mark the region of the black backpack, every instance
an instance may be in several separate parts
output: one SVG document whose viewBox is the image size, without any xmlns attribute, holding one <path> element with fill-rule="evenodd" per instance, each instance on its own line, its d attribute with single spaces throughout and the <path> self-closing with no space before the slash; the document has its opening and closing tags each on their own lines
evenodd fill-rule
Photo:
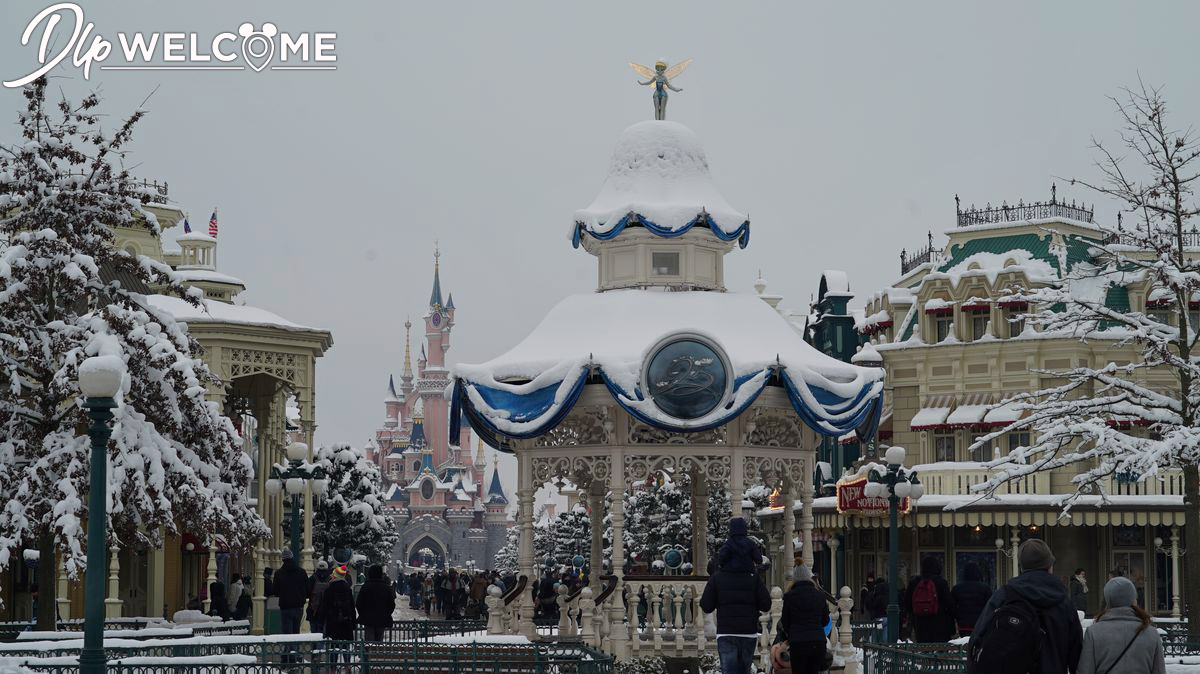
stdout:
<svg viewBox="0 0 1200 674">
<path fill-rule="evenodd" d="M 968 652 L 968 673 L 973 674 L 1040 674 L 1042 645 L 1046 635 L 1042 624 L 1040 611 L 1024 597 L 1006 585 L 1004 602 L 997 607 L 977 638 L 971 642 Z"/>
</svg>

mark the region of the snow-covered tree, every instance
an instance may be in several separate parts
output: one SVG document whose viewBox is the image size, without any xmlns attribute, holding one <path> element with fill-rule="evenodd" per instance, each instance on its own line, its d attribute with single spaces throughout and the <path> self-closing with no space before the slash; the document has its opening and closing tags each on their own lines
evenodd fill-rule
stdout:
<svg viewBox="0 0 1200 674">
<path fill-rule="evenodd" d="M 1036 472 L 1076 465 L 1075 488 L 1066 505 L 1085 494 L 1102 494 L 1106 479 L 1158 480 L 1166 470 L 1181 470 L 1184 477 L 1185 540 L 1188 550 L 1200 550 L 1200 432 L 1197 409 L 1200 404 L 1200 362 L 1197 346 L 1200 329 L 1188 308 L 1200 299 L 1200 258 L 1195 251 L 1195 220 L 1200 210 L 1194 187 L 1200 179 L 1200 144 L 1188 125 L 1180 132 L 1169 124 L 1161 91 L 1142 86 L 1113 99 L 1123 123 L 1120 151 L 1096 142 L 1102 181 L 1073 181 L 1118 201 L 1132 223 L 1096 249 L 1092 264 L 1077 264 L 1056 284 L 1023 292 L 1016 297 L 1042 309 L 1024 317 L 1043 332 L 1088 339 L 1103 333 L 1138 352 L 1136 362 L 1040 372 L 1063 383 L 1012 398 L 1029 416 L 979 440 L 979 446 L 1011 431 L 1034 431 L 1034 441 L 993 462 L 997 477 L 975 488 L 988 494 L 1005 482 Z M 1146 284 L 1170 319 L 1111 308 L 1105 301 L 1105 293 L 1081 291 L 1132 283 Z M 1200 582 L 1185 585 L 1183 601 L 1192 638 L 1200 637 Z M 1187 578 L 1200 578 L 1200 555 L 1185 557 Z"/>
<path fill-rule="evenodd" d="M 381 490 L 382 484 L 378 467 L 366 457 L 362 450 L 347 443 L 337 443 L 318 449 L 313 461 L 325 469 L 329 482 L 327 492 L 314 503 L 313 545 L 324 557 L 343 546 L 365 555 L 373 563 L 387 563 L 398 538 L 394 523 L 384 510 L 385 498 Z"/>
<path fill-rule="evenodd" d="M 558 565 L 569 566 L 574 556 L 578 554 L 590 558 L 591 542 L 591 532 L 589 516 L 586 507 L 577 503 L 573 508 L 556 516 L 551 529 L 551 556 Z"/>
<path fill-rule="evenodd" d="M 508 573 L 518 573 L 520 531 L 519 527 L 514 526 L 507 528 L 505 544 L 496 553 L 493 560 L 493 569 L 503 574 Z"/>
<path fill-rule="evenodd" d="M 254 468 L 233 425 L 206 396 L 208 388 L 221 386 L 198 355 L 200 347 L 173 317 L 148 305 L 145 297 L 115 278 L 173 293 L 196 305 L 204 300 L 201 291 L 184 289 L 168 266 L 115 248 L 113 227 L 143 227 L 157 234 L 157 221 L 142 205 L 150 195 L 121 168 L 134 127 L 145 113 L 137 110 L 108 133 L 101 127 L 96 94 L 77 103 L 47 101 L 47 82 L 43 77 L 23 89 L 27 105 L 18 117 L 19 138 L 0 147 L 0 471 L 0 571 L 12 561 L 14 551 L 36 545 L 43 579 L 53 577 L 55 563 L 73 578 L 85 567 L 85 532 L 80 522 L 87 516 L 89 443 L 76 379 L 78 366 L 90 355 L 118 356 L 127 366 L 109 445 L 108 526 L 110 541 L 125 547 L 162 545 L 162 534 L 188 532 L 203 540 L 221 536 L 231 548 L 245 547 L 269 532 L 249 503 L 248 485 Z M 52 625 L 55 583 L 41 583 L 39 615 Z"/>
</svg>

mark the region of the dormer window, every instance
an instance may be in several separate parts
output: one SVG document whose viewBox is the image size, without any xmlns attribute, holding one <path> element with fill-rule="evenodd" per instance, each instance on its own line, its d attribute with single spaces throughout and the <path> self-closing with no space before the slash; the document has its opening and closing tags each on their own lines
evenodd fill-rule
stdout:
<svg viewBox="0 0 1200 674">
<path fill-rule="evenodd" d="M 660 276 L 680 276 L 680 252 L 652 252 L 651 257 L 651 265 L 653 275 Z"/>
</svg>

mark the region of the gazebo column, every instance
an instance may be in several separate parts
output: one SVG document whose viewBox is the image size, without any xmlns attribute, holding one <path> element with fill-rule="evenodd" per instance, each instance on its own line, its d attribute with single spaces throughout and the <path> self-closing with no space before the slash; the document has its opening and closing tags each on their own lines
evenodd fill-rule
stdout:
<svg viewBox="0 0 1200 674">
<path fill-rule="evenodd" d="M 783 501 L 781 545 L 782 550 L 777 565 L 778 572 L 776 576 L 781 584 L 786 588 L 795 555 L 795 544 L 796 520 L 795 516 L 796 484 L 790 479 L 785 479 L 781 487 Z M 802 551 L 805 555 L 809 553 L 811 534 L 806 538 L 802 539 L 804 543 Z M 805 559 L 811 571 L 811 564 L 806 555 Z"/>
<path fill-rule="evenodd" d="M 590 565 L 589 584 L 594 594 L 598 596 L 602 586 L 601 577 L 603 573 L 602 543 L 603 523 L 604 484 L 600 481 L 592 480 L 588 489 L 588 501 L 591 541 L 589 565 Z"/>
<path fill-rule="evenodd" d="M 743 516 L 742 503 L 744 498 L 745 478 L 745 472 L 743 452 L 735 447 L 732 452 L 732 463 L 731 478 L 728 492 L 730 501 L 730 518 Z M 721 523 L 722 533 L 726 530 L 725 523 Z"/>
<path fill-rule="evenodd" d="M 800 487 L 800 494 L 802 502 L 802 508 L 800 524 L 802 544 L 802 562 L 811 570 L 814 565 L 814 556 L 812 530 L 814 525 L 813 506 L 814 488 L 812 480 L 812 473 L 809 462 L 805 460 Z M 788 507 L 784 510 L 791 511 L 794 503 L 794 495 L 789 495 Z"/>
<path fill-rule="evenodd" d="M 692 473 L 692 522 L 693 526 L 692 559 L 694 573 L 703 576 L 706 572 L 708 561 L 707 541 L 708 521 L 709 488 L 704 475 L 701 471 L 697 470 Z"/>
<path fill-rule="evenodd" d="M 629 629 L 636 629 L 636 625 L 628 627 L 624 624 L 625 616 L 625 608 L 623 599 L 625 588 L 623 579 L 624 571 L 624 546 L 623 542 L 625 478 L 624 465 L 624 448 L 619 445 L 612 449 L 610 472 L 610 504 L 612 545 L 611 560 L 612 573 L 615 577 L 615 589 L 607 600 L 608 620 L 610 631 L 610 652 L 618 661 L 627 658 L 629 654 Z"/>
<path fill-rule="evenodd" d="M 535 489 L 533 485 L 532 462 L 527 453 L 518 451 L 519 471 L 519 487 L 517 491 L 518 505 L 518 525 L 520 529 L 518 564 L 520 571 L 527 579 L 527 588 L 518 598 L 518 619 L 517 632 L 531 639 L 537 636 L 533 620 L 534 609 L 530 592 L 539 580 L 535 571 L 534 551 L 533 509 Z"/>
<path fill-rule="evenodd" d="M 1010 525 L 1011 537 L 1010 535 L 1011 551 L 1010 559 L 1011 563 L 1011 575 L 1014 579 L 1020 574 L 1019 563 L 1019 548 L 1020 540 L 1018 527 L 1015 525 Z"/>
</svg>

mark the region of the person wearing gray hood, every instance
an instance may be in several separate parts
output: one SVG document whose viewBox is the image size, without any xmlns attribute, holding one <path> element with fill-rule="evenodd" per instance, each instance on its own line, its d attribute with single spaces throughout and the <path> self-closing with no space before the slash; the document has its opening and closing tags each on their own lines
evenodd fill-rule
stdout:
<svg viewBox="0 0 1200 674">
<path fill-rule="evenodd" d="M 1098 616 L 1092 626 L 1085 633 L 1077 674 L 1165 674 L 1164 650 L 1158 631 L 1152 624 L 1150 615 L 1136 604 L 1137 589 L 1128 578 L 1118 576 L 1111 579 L 1103 588 L 1106 610 Z"/>
</svg>

